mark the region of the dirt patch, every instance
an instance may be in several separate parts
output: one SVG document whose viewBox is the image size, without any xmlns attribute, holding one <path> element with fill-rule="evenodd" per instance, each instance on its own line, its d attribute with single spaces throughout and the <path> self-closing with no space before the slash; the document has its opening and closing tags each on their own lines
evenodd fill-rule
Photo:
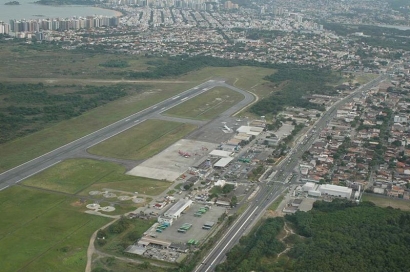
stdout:
<svg viewBox="0 0 410 272">
<path fill-rule="evenodd" d="M 263 217 L 264 219 L 278 217 L 282 217 L 283 215 L 283 213 L 279 211 L 277 211 L 267 210 L 264 215 Z"/>
<path fill-rule="evenodd" d="M 74 201 L 76 202 L 73 202 L 69 205 L 76 207 L 80 207 L 84 205 L 85 204 L 80 201 Z"/>
</svg>

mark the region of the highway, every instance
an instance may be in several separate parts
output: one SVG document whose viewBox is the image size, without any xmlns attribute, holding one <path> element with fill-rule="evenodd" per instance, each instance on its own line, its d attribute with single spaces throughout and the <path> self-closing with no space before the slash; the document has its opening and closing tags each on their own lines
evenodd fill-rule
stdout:
<svg viewBox="0 0 410 272">
<path fill-rule="evenodd" d="M 244 233 L 246 233 L 247 229 L 253 226 L 253 222 L 258 220 L 262 216 L 264 212 L 272 203 L 278 197 L 291 185 L 291 183 L 285 184 L 284 182 L 287 177 L 292 174 L 297 166 L 302 155 L 318 137 L 319 133 L 335 115 L 337 110 L 342 106 L 368 90 L 376 86 L 387 77 L 383 74 L 362 86 L 347 96 L 334 103 L 315 123 L 306 133 L 307 137 L 301 137 L 287 155 L 278 166 L 278 172 L 269 180 L 265 180 L 266 183 L 261 183 L 261 188 L 250 202 L 249 206 L 227 231 L 215 246 L 211 250 L 201 262 L 194 270 L 194 272 L 207 272 L 214 271 L 216 266 L 225 260 L 226 254 L 239 240 Z"/>
<path fill-rule="evenodd" d="M 68 158 L 75 158 L 82 152 L 95 145 L 135 126 L 148 119 L 155 119 L 161 113 L 211 89 L 219 86 L 229 88 L 244 95 L 244 99 L 226 111 L 231 114 L 238 111 L 252 102 L 255 98 L 249 93 L 227 84 L 223 81 L 215 80 L 209 80 L 201 84 L 158 103 L 107 126 L 67 144 L 18 166 L 11 169 L 0 174 L 0 191 L 5 189 L 46 169 Z"/>
</svg>

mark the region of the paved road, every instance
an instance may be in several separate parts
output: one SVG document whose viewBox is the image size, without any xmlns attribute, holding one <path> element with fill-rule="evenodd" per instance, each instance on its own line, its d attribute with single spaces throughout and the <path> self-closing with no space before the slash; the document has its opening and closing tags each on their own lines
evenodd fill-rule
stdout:
<svg viewBox="0 0 410 272">
<path fill-rule="evenodd" d="M 52 166 L 66 159 L 80 156 L 87 149 L 105 140 L 114 136 L 139 124 L 148 119 L 155 119 L 161 113 L 213 88 L 220 86 L 229 88 L 244 95 L 244 99 L 236 105 L 226 111 L 229 113 L 234 113 L 247 105 L 253 101 L 254 97 L 249 93 L 227 84 L 224 81 L 210 80 L 206 82 L 165 100 L 146 109 L 136 113 L 83 137 L 23 164 L 0 174 L 0 191 L 5 189 Z"/>
<path fill-rule="evenodd" d="M 288 176 L 293 173 L 299 162 L 302 155 L 311 145 L 315 140 L 320 132 L 335 115 L 337 110 L 346 103 L 352 101 L 354 97 L 359 96 L 371 88 L 377 85 L 386 78 L 385 74 L 380 76 L 359 88 L 351 94 L 335 103 L 319 118 L 314 126 L 308 130 L 306 138 L 299 140 L 279 165 L 277 174 L 273 176 L 270 180 L 266 180 L 266 184 L 261 184 L 262 187 L 252 201 L 247 209 L 233 224 L 205 258 L 194 270 L 194 272 L 207 272 L 214 271 L 216 266 L 224 260 L 227 252 L 238 242 L 241 237 L 247 230 L 247 228 L 252 227 L 254 221 L 257 221 L 276 198 L 280 196 L 292 183 L 283 183 Z"/>
</svg>

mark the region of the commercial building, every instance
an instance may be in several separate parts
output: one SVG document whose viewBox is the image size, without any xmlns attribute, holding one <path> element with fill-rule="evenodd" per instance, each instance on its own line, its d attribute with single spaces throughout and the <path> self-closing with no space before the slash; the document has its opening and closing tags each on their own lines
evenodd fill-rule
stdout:
<svg viewBox="0 0 410 272">
<path fill-rule="evenodd" d="M 164 213 L 164 217 L 174 218 L 175 219 L 179 218 L 182 212 L 186 209 L 193 203 L 191 200 L 181 199 L 171 207 L 168 211 Z"/>
<path fill-rule="evenodd" d="M 322 195 L 326 195 L 338 197 L 347 198 L 349 199 L 351 197 L 352 193 L 352 189 L 346 187 L 328 184 L 324 184 L 319 186 L 319 191 L 320 191 Z"/>
<path fill-rule="evenodd" d="M 230 157 L 231 158 L 222 158 L 215 163 L 214 166 L 214 167 L 219 168 L 224 168 L 234 159 Z"/>
</svg>

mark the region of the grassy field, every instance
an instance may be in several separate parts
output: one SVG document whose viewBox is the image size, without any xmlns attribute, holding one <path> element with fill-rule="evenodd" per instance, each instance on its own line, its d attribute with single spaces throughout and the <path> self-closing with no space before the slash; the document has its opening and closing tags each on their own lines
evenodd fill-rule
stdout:
<svg viewBox="0 0 410 272">
<path fill-rule="evenodd" d="M 93 267 L 97 268 L 101 268 L 105 269 L 109 271 L 134 272 L 136 271 L 153 272 L 166 272 L 166 269 L 157 266 L 149 265 L 149 263 L 145 263 L 137 264 L 129 262 L 124 262 L 116 259 L 112 257 L 101 257 L 103 258 L 99 258 L 93 263 Z"/>
<path fill-rule="evenodd" d="M 59 50 L 44 47 L 44 50 L 33 50 L 33 47 L 25 45 L 9 44 L 0 44 L 0 61 L 3 65 L 0 68 L 0 78 L 62 78 L 66 77 L 77 78 L 122 78 L 121 72 L 130 70 L 135 71 L 144 71 L 151 66 L 148 62 L 154 62 L 158 59 L 141 57 L 133 55 L 127 55 L 87 52 L 83 52 L 64 50 Z M 124 68 L 108 67 L 100 66 L 110 60 L 121 61 L 126 61 L 129 66 Z"/>
<path fill-rule="evenodd" d="M 78 117 L 55 124 L 37 132 L 0 145 L 0 152 L 3 156 L 0 160 L 0 172 L 4 171 L 27 161 L 97 130 L 112 123 L 170 97 L 195 85 L 196 84 L 166 84 L 158 83 L 153 85 L 150 91 L 140 94 L 123 98 L 90 111 Z"/>
<path fill-rule="evenodd" d="M 280 204 L 283 200 L 284 199 L 284 195 L 283 194 L 277 198 L 269 207 L 268 210 L 275 211 L 276 211 L 277 207 L 278 208 Z"/>
<path fill-rule="evenodd" d="M 373 74 L 361 73 L 363 74 L 358 74 L 355 78 L 354 80 L 358 82 L 360 84 L 364 84 L 378 77 L 378 75 L 377 74 Z"/>
<path fill-rule="evenodd" d="M 70 159 L 62 162 L 24 181 L 23 184 L 43 189 L 73 194 L 87 195 L 90 190 L 101 190 L 104 188 L 134 192 L 144 192 L 149 195 L 156 195 L 162 192 L 171 185 L 170 183 L 144 178 L 125 175 L 125 168 L 119 165 L 113 163 L 86 159 Z"/>
<path fill-rule="evenodd" d="M 195 125 L 185 124 L 160 120 L 148 120 L 124 132 L 101 143 L 87 150 L 93 154 L 111 157 L 137 160 L 149 158 L 166 148 L 197 128 Z"/>
<path fill-rule="evenodd" d="M 368 201 L 372 202 L 376 205 L 382 207 L 387 207 L 389 206 L 394 208 L 398 208 L 405 211 L 410 211 L 410 201 L 406 200 L 397 199 L 391 198 L 380 197 L 367 194 L 364 194 L 362 198 L 363 201 Z"/>
<path fill-rule="evenodd" d="M 68 271 L 83 271 L 86 264 L 86 252 L 91 234 L 97 229 L 112 219 L 96 216 L 92 216 L 78 211 L 78 207 L 72 204 L 74 199 L 51 193 L 47 193 L 27 188 L 14 186 L 0 193 L 0 213 L 3 217 L 0 221 L 0 263 L 1 271 Z"/>
<path fill-rule="evenodd" d="M 185 102 L 177 106 L 172 108 L 165 112 L 167 115 L 185 118 L 189 118 L 203 120 L 208 120 L 212 119 L 216 117 L 223 112 L 236 104 L 244 98 L 243 95 L 227 88 L 216 87 Z"/>
<path fill-rule="evenodd" d="M 0 145 L 0 152 L 3 156 L 0 160 L 0 173 L 27 161 L 99 129 L 129 115 L 152 105 L 188 89 L 212 77 L 224 77 L 231 83 L 240 88 L 254 92 L 261 98 L 269 94 L 272 90 L 269 86 L 269 82 L 263 80 L 263 76 L 274 73 L 274 70 L 254 67 L 234 67 L 228 68 L 208 67 L 174 79 L 189 82 L 171 84 L 166 81 L 150 81 L 143 83 L 148 86 L 147 91 L 142 94 L 137 94 L 126 97 L 89 111 L 78 117 L 49 126 L 42 130 L 7 143 Z M 50 80 L 43 79 L 36 77 L 36 82 L 41 81 L 47 84 Z M 91 80 L 86 84 L 97 84 Z M 67 80 L 71 79 L 67 76 Z"/>
</svg>

